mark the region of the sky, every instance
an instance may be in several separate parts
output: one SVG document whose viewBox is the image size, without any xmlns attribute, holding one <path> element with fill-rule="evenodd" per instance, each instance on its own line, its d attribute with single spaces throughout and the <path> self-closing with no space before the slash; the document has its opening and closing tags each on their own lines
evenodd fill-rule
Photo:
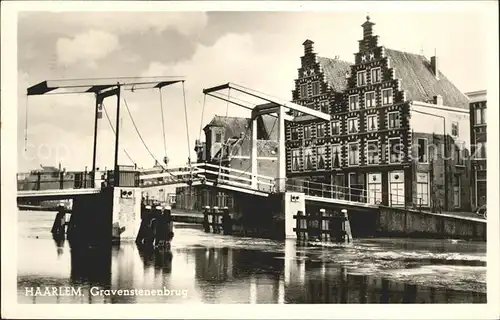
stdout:
<svg viewBox="0 0 500 320">
<path fill-rule="evenodd" d="M 18 19 L 18 171 L 23 172 L 43 166 L 61 165 L 69 170 L 80 170 L 91 167 L 94 123 L 94 98 L 91 94 L 75 95 L 26 96 L 26 88 L 44 80 L 132 76 L 182 76 L 186 78 L 185 87 L 188 122 L 186 127 L 182 84 L 176 84 L 162 89 L 167 151 L 171 166 L 186 163 L 190 151 L 195 160 L 194 140 L 200 138 L 200 130 L 214 115 L 249 116 L 248 111 L 207 97 L 204 108 L 202 89 L 231 81 L 290 101 L 291 95 L 303 52 L 302 43 L 307 39 L 314 41 L 317 55 L 352 61 L 362 35 L 361 24 L 365 21 L 367 12 L 229 12 L 20 12 Z M 485 53 L 487 49 L 489 26 L 480 11 L 412 12 L 374 12 L 369 14 L 380 44 L 389 48 L 432 56 L 437 54 L 441 71 L 463 92 L 486 89 L 489 69 Z M 159 161 L 165 156 L 163 141 L 159 93 L 157 89 L 122 93 L 145 143 Z M 119 164 L 133 164 L 125 154 L 124 149 L 139 167 L 152 167 L 154 162 L 137 135 L 126 110 L 122 106 L 121 116 Z M 104 116 L 99 122 L 98 167 L 112 168 L 114 157 L 114 136 Z M 116 98 L 105 99 L 106 108 L 114 127 L 115 121 Z"/>
</svg>

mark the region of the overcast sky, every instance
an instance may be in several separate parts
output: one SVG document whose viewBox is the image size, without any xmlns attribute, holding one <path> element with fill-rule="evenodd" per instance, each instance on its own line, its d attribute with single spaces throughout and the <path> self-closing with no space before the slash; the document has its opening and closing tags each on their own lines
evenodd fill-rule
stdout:
<svg viewBox="0 0 500 320">
<path fill-rule="evenodd" d="M 134 76 L 183 76 L 187 78 L 186 85 L 190 147 L 199 136 L 203 95 L 201 89 L 231 81 L 289 100 L 303 51 L 302 42 L 306 39 L 314 40 L 316 52 L 321 56 L 332 57 L 339 55 L 340 59 L 352 62 L 362 35 L 361 25 L 365 20 L 366 12 L 294 13 L 275 12 L 107 13 L 20 13 L 18 28 L 18 86 L 18 152 L 19 172 L 43 165 L 57 165 L 60 160 L 67 169 L 79 170 L 91 165 L 92 154 L 94 104 L 93 95 L 73 95 L 33 96 L 28 98 L 28 136 L 25 145 L 26 87 L 47 79 Z M 484 55 L 487 45 L 488 28 L 482 15 L 476 12 L 412 12 L 386 13 L 376 12 L 370 14 L 380 45 L 395 49 L 432 56 L 436 50 L 441 71 L 463 92 L 486 89 L 488 65 Z M 136 122 L 147 144 L 158 159 L 164 157 L 159 95 L 158 90 L 123 93 Z M 187 162 L 188 151 L 181 84 L 177 84 L 163 89 L 168 155 L 173 165 Z M 153 161 L 137 136 L 126 111 L 122 110 L 121 145 L 139 166 L 152 167 Z M 100 122 L 99 166 L 111 167 L 113 163 L 113 135 L 105 117 Z M 207 123 L 215 114 L 226 115 L 226 105 L 208 97 L 203 124 Z M 231 116 L 247 116 L 248 112 L 231 105 L 227 114 Z M 105 104 L 114 124 L 115 99 L 110 97 Z M 120 151 L 120 164 L 131 164 L 124 152 Z"/>
</svg>

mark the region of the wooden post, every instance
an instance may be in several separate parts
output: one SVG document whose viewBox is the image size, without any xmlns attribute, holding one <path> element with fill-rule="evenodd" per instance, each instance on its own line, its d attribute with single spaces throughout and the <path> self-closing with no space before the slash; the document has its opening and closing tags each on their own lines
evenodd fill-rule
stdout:
<svg viewBox="0 0 500 320">
<path fill-rule="evenodd" d="M 39 172 L 41 171 L 37 172 L 37 179 L 36 186 L 36 190 L 41 190 L 41 172 Z"/>
<path fill-rule="evenodd" d="M 229 212 L 229 208 L 228 207 L 224 207 L 223 210 L 222 223 L 223 231 L 224 235 L 231 235 L 232 233 L 232 220 Z"/>
<path fill-rule="evenodd" d="M 212 209 L 212 227 L 213 233 L 219 233 L 218 218 L 218 206 L 214 206 Z"/>
<path fill-rule="evenodd" d="M 64 172 L 59 172 L 59 181 L 60 189 L 64 189 Z"/>
<path fill-rule="evenodd" d="M 205 206 L 204 208 L 203 215 L 203 222 L 204 230 L 206 233 L 210 232 L 210 225 L 209 220 L 210 208 L 209 206 Z"/>
<path fill-rule="evenodd" d="M 319 222 L 320 220 L 320 240 L 326 240 L 326 235 L 327 237 L 326 231 L 328 230 L 326 216 L 326 210 L 324 209 L 320 209 Z"/>
<path fill-rule="evenodd" d="M 351 243 L 353 239 L 352 240 L 352 235 L 351 231 L 350 224 L 347 211 L 346 209 L 342 209 L 341 211 L 343 220 L 342 225 L 342 229 L 344 236 L 344 243 Z"/>
</svg>

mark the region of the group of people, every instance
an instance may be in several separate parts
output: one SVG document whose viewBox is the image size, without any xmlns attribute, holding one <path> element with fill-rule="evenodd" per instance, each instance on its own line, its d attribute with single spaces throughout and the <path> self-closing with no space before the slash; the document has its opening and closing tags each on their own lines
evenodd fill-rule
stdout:
<svg viewBox="0 0 500 320">
<path fill-rule="evenodd" d="M 153 246 L 156 248 L 164 248 L 172 239 L 174 235 L 173 230 L 173 224 L 170 207 L 164 208 L 160 206 L 149 206 L 143 204 L 141 210 L 141 225 L 135 242 L 139 245 Z"/>
</svg>

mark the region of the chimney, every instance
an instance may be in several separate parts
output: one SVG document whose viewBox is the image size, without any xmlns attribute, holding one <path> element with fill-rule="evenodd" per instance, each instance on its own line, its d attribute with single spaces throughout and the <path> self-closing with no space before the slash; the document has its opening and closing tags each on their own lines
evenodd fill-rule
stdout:
<svg viewBox="0 0 500 320">
<path fill-rule="evenodd" d="M 437 95 L 433 97 L 434 104 L 437 105 L 442 106 L 443 104 L 443 99 L 441 95 Z"/>
<path fill-rule="evenodd" d="M 304 49 L 304 51 L 305 55 L 313 53 L 314 49 L 313 44 L 314 46 L 314 42 L 308 39 L 303 43 Z"/>
<path fill-rule="evenodd" d="M 434 74 L 436 79 L 439 80 L 439 75 L 438 60 L 437 56 L 433 56 L 432 58 L 431 56 L 431 67 L 432 71 Z"/>
</svg>

